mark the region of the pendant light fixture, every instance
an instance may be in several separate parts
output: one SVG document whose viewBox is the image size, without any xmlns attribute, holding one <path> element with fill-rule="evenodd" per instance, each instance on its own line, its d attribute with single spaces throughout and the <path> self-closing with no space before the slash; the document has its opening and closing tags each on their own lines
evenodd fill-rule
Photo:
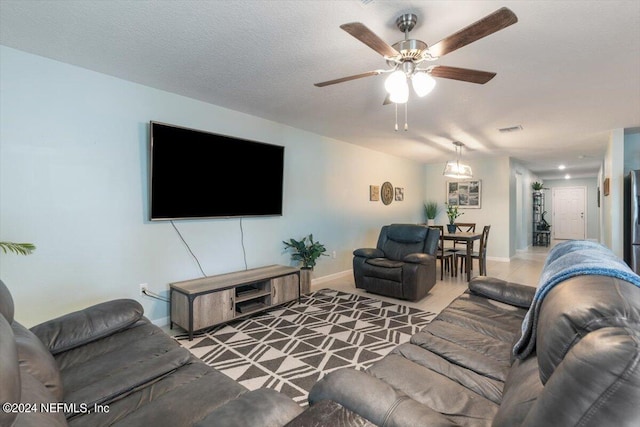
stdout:
<svg viewBox="0 0 640 427">
<path fill-rule="evenodd" d="M 456 159 L 447 162 L 443 171 L 443 175 L 447 177 L 459 179 L 467 179 L 472 178 L 472 170 L 470 166 L 461 162 L 462 148 L 464 144 L 458 141 L 453 142 L 456 152 Z"/>
</svg>

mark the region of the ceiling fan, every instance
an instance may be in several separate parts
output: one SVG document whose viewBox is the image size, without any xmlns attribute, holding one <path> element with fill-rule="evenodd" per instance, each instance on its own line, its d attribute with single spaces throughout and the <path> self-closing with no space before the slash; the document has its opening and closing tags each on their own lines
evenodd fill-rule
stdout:
<svg viewBox="0 0 640 427">
<path fill-rule="evenodd" d="M 358 22 L 344 24 L 339 27 L 383 56 L 390 68 L 370 71 L 363 73 L 318 83 L 314 86 L 322 87 L 371 76 L 390 73 L 385 82 L 385 88 L 389 94 L 384 103 L 406 103 L 409 93 L 407 81 L 411 80 L 414 90 L 418 96 L 424 96 L 434 88 L 435 80 L 430 76 L 458 80 L 484 85 L 494 77 L 496 73 L 470 69 L 438 65 L 427 65 L 428 63 L 471 43 L 507 27 L 517 22 L 517 17 L 510 9 L 503 7 L 431 46 L 420 40 L 408 38 L 408 34 L 416 25 L 418 17 L 414 14 L 403 14 L 397 18 L 396 23 L 399 30 L 404 33 L 405 39 L 390 46 L 364 25 Z"/>
</svg>

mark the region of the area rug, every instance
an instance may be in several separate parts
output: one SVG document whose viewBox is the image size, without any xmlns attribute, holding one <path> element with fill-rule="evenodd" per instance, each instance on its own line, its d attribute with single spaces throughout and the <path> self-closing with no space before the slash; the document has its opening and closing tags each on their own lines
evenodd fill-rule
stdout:
<svg viewBox="0 0 640 427">
<path fill-rule="evenodd" d="M 376 299 L 329 289 L 323 289 L 301 297 L 301 302 L 294 301 L 262 313 L 196 333 L 192 341 L 188 341 L 188 334 L 175 335 L 178 342 L 201 360 L 252 390 L 260 388 L 272 388 L 289 396 L 302 406 L 307 405 L 308 392 L 317 381 L 329 372 L 342 368 L 364 369 L 383 357 L 398 345 L 407 341 L 435 317 L 434 313 Z"/>
</svg>

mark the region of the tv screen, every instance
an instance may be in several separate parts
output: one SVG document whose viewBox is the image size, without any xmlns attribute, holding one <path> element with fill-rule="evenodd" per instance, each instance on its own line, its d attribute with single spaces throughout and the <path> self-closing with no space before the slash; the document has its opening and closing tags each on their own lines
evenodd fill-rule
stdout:
<svg viewBox="0 0 640 427">
<path fill-rule="evenodd" d="M 284 147 L 164 124 L 151 121 L 150 129 L 150 220 L 186 219 L 249 216 L 282 216 L 283 187 Z"/>
</svg>

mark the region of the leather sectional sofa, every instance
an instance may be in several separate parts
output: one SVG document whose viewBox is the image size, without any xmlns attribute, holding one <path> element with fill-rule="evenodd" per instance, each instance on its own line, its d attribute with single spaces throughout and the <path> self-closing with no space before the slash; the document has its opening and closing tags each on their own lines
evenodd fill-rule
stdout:
<svg viewBox="0 0 640 427">
<path fill-rule="evenodd" d="M 30 427 L 85 426 L 213 426 L 282 426 L 301 412 L 300 406 L 284 395 L 269 389 L 251 391 L 197 359 L 144 317 L 141 305 L 134 300 L 114 300 L 57 318 L 28 329 L 14 319 L 13 300 L 7 287 L 0 280 L 0 403 L 5 405 L 0 412 L 0 426 Z"/>
<path fill-rule="evenodd" d="M 360 418 L 360 425 L 367 420 L 379 426 L 430 426 L 557 427 L 578 426 L 607 427 L 640 426 L 640 286 L 640 279 L 635 275 L 633 282 L 596 274 L 588 274 L 559 280 L 542 299 L 534 325 L 536 340 L 531 354 L 517 358 L 514 344 L 520 339 L 522 324 L 536 294 L 535 288 L 486 277 L 476 277 L 469 282 L 468 291 L 456 299 L 420 332 L 365 371 L 343 369 L 330 373 L 313 386 L 309 396 L 310 409 L 305 415 L 309 417 L 315 406 L 331 401 L 338 404 L 341 419 Z M 596 272 L 605 262 L 604 258 L 591 264 Z M 574 259 L 580 262 L 580 253 L 576 251 Z"/>
</svg>

